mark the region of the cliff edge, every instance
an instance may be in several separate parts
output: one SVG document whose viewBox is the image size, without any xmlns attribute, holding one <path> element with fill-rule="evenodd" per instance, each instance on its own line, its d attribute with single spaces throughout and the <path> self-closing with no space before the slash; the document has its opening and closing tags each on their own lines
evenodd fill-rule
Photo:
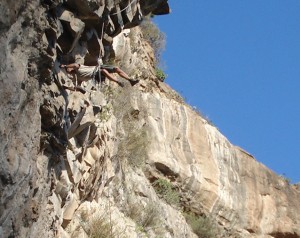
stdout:
<svg viewBox="0 0 300 238">
<path fill-rule="evenodd" d="M 37 2 L 19 0 L 12 2 L 5 0 L 0 3 L 0 58 L 0 97 L 1 101 L 0 146 L 1 155 L 0 178 L 0 237 L 61 237 L 181 237 L 300 238 L 300 186 L 293 185 L 257 161 L 251 154 L 232 144 L 219 131 L 192 108 L 173 90 L 157 77 L 155 69 L 155 54 L 139 26 L 146 15 L 153 14 L 160 15 L 169 13 L 168 0 L 149 1 L 145 0 L 122 1 L 102 0 L 48 0 Z M 141 80 L 134 87 L 124 79 L 124 88 L 107 79 L 102 83 L 91 80 L 80 84 L 58 65 L 75 62 L 87 65 L 97 65 L 101 60 L 118 65 L 132 77 Z"/>
</svg>

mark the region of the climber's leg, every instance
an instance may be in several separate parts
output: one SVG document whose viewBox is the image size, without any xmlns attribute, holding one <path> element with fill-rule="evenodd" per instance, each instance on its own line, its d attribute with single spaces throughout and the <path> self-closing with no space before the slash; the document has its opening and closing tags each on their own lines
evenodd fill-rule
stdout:
<svg viewBox="0 0 300 238">
<path fill-rule="evenodd" d="M 101 69 L 101 73 L 103 73 L 108 79 L 117 83 L 122 87 L 124 86 L 123 83 L 119 82 L 116 78 L 105 69 Z"/>
</svg>

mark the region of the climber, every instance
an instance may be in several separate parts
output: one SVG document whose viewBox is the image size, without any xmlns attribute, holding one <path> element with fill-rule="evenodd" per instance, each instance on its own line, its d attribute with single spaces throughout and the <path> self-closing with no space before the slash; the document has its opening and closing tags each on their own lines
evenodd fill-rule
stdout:
<svg viewBox="0 0 300 238">
<path fill-rule="evenodd" d="M 112 73 L 116 73 L 123 78 L 129 81 L 131 84 L 133 86 L 139 82 L 139 80 L 132 79 L 123 71 L 118 67 L 117 66 L 107 65 L 100 65 L 100 67 L 94 66 L 89 66 L 83 65 L 76 63 L 66 65 L 62 64 L 61 63 L 60 68 L 64 68 L 67 72 L 68 73 L 72 74 L 76 74 L 80 82 L 86 81 L 94 78 L 99 79 L 99 67 L 102 76 L 103 74 L 103 78 L 106 77 L 110 80 L 115 82 L 119 84 L 119 86 L 124 87 L 124 84 L 116 79 L 112 74 Z"/>
</svg>

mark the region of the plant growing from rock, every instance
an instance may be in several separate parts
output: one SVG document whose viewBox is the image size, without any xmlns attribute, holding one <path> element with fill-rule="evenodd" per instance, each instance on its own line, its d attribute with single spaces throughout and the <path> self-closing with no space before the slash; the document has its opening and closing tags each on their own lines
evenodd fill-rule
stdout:
<svg viewBox="0 0 300 238">
<path fill-rule="evenodd" d="M 160 213 L 160 209 L 157 203 L 150 201 L 142 210 L 141 207 L 143 205 L 136 203 L 129 203 L 128 206 L 127 210 L 127 214 L 130 218 L 136 222 L 138 230 L 144 232 L 145 232 L 147 228 L 151 228 L 156 229 L 160 227 L 161 221 Z"/>
<path fill-rule="evenodd" d="M 82 222 L 82 226 L 84 230 L 88 235 L 89 238 L 115 238 L 116 236 L 113 231 L 112 228 L 113 224 L 111 224 L 107 217 L 103 214 L 103 215 L 92 216 L 94 217 L 90 218 L 84 213 L 81 214 Z"/>
<path fill-rule="evenodd" d="M 128 134 L 128 136 L 125 144 L 128 154 L 128 161 L 129 165 L 134 166 L 132 167 L 142 168 L 144 167 L 146 158 L 145 157 L 147 150 L 148 141 L 148 137 L 145 129 L 141 129 Z"/>
<path fill-rule="evenodd" d="M 166 78 L 166 74 L 164 73 L 162 69 L 158 68 L 156 68 L 156 75 L 157 79 L 163 82 Z"/>
<path fill-rule="evenodd" d="M 99 117 L 100 121 L 103 122 L 107 122 L 110 118 L 112 115 L 112 108 L 111 104 L 107 104 L 107 105 L 102 106 L 101 111 L 98 117 Z"/>
<path fill-rule="evenodd" d="M 198 215 L 194 215 L 196 214 L 189 212 L 191 213 L 185 213 L 184 215 L 188 224 L 189 224 L 195 234 L 202 238 L 213 238 L 217 237 L 217 230 L 216 225 L 212 219 L 208 217 Z"/>
<path fill-rule="evenodd" d="M 166 38 L 164 33 L 160 31 L 160 30 L 157 26 L 151 19 L 150 17 L 145 17 L 140 26 L 143 34 L 144 39 L 147 41 L 154 50 L 155 58 L 157 66 L 158 65 L 160 61 L 161 55 L 163 51 L 165 48 L 166 42 Z"/>
<path fill-rule="evenodd" d="M 117 93 L 117 90 L 112 87 L 109 85 L 105 85 L 102 90 L 103 94 L 104 94 L 106 99 L 109 101 L 113 98 L 114 98 L 116 93 Z"/>
<path fill-rule="evenodd" d="M 97 217 L 99 218 L 95 218 L 90 222 L 89 227 L 89 237 L 92 238 L 103 238 L 114 237 L 111 231 L 111 228 L 108 222 L 105 221 L 103 217 Z"/>
<path fill-rule="evenodd" d="M 291 183 L 291 180 L 284 174 L 278 176 L 288 185 L 292 184 Z"/>
<path fill-rule="evenodd" d="M 122 134 L 123 135 L 119 137 L 120 141 L 118 149 L 118 156 L 128 161 L 128 164 L 135 168 L 143 168 L 146 159 L 148 147 L 150 140 L 147 131 L 147 127 L 141 122 L 146 116 L 146 111 L 144 108 L 138 109 L 134 109 L 130 103 L 132 97 L 136 97 L 135 92 L 129 91 L 124 91 L 113 101 L 114 114 L 119 120 L 117 124 Z"/>
<path fill-rule="evenodd" d="M 175 189 L 173 185 L 168 180 L 161 178 L 159 178 L 152 184 L 158 196 L 165 200 L 168 204 L 178 207 L 180 203 L 180 198 L 179 194 Z"/>
<path fill-rule="evenodd" d="M 126 121 L 128 122 L 123 123 L 123 126 L 126 132 L 127 132 L 125 136 L 121 141 L 119 145 L 118 155 L 121 157 L 126 158 L 128 162 L 128 164 L 134 168 L 143 168 L 145 164 L 147 154 L 147 150 L 149 143 L 149 136 L 148 136 L 146 128 L 143 127 L 139 128 L 135 127 L 135 125 L 130 122 Z"/>
<path fill-rule="evenodd" d="M 214 125 L 212 120 L 206 115 L 201 112 L 200 109 L 199 109 L 195 106 L 190 106 L 191 109 L 195 112 L 201 117 L 206 120 L 208 124 L 215 127 L 215 125 Z"/>
</svg>

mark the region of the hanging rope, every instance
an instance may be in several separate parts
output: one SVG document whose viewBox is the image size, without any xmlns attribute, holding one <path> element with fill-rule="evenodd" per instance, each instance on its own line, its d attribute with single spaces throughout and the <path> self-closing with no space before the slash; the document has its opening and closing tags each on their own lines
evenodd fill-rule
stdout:
<svg viewBox="0 0 300 238">
<path fill-rule="evenodd" d="M 102 60 L 100 56 L 97 61 L 97 65 L 95 69 L 95 73 L 93 75 L 93 80 L 95 84 L 96 82 L 95 78 L 96 76 L 97 71 L 98 73 L 98 77 L 99 81 L 97 87 L 99 90 L 99 83 L 100 85 L 100 90 L 102 87 L 103 80 L 101 78 L 101 68 Z M 115 13 L 108 14 L 111 16 L 114 15 L 117 15 L 128 9 L 133 3 L 137 1 L 138 0 L 133 0 L 124 8 L 119 11 L 118 11 Z M 103 40 L 104 30 L 104 25 L 105 21 L 103 21 L 102 26 L 101 36 L 100 37 L 101 41 Z"/>
<path fill-rule="evenodd" d="M 101 69 L 102 59 L 100 54 L 97 60 L 96 72 L 94 76 L 95 78 L 96 76 L 97 71 L 98 73 L 98 80 L 99 80 L 97 85 L 97 89 L 101 91 L 101 89 L 103 85 L 103 81 L 101 77 Z M 104 27 L 105 21 L 103 21 L 102 26 L 100 40 L 101 38 L 101 45 L 102 43 L 102 42 L 104 34 Z"/>
<path fill-rule="evenodd" d="M 109 14 L 112 15 L 116 15 L 124 11 L 130 7 L 133 3 L 137 1 L 138 0 L 133 0 L 133 1 L 129 3 L 126 7 L 115 13 Z"/>
</svg>

